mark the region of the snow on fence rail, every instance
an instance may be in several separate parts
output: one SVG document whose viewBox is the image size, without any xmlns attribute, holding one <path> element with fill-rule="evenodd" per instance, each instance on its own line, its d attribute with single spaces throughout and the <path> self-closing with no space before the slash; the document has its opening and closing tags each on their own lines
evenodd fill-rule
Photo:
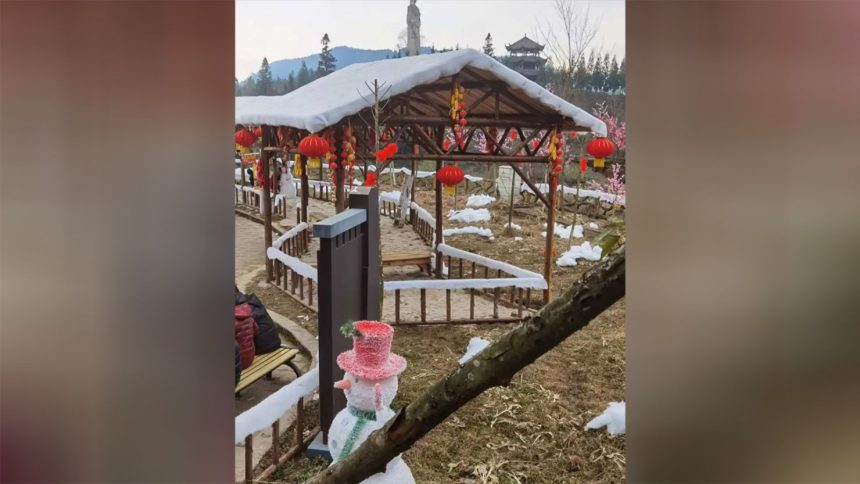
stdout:
<svg viewBox="0 0 860 484">
<path fill-rule="evenodd" d="M 297 404 L 305 397 L 311 396 L 317 389 L 319 385 L 319 370 L 318 366 L 284 386 L 235 418 L 235 443 L 238 444 L 242 442 L 249 436 L 268 427 Z"/>
<path fill-rule="evenodd" d="M 274 284 L 284 290 L 290 292 L 294 297 L 298 291 L 297 300 L 314 309 L 317 305 L 314 295 L 314 287 L 318 282 L 317 269 L 298 258 L 310 251 L 311 232 L 309 224 L 303 221 L 279 237 L 266 252 L 267 258 L 273 261 Z"/>
<path fill-rule="evenodd" d="M 418 235 L 433 246 L 433 261 L 437 256 L 447 258 L 447 265 L 443 259 L 443 273 L 448 279 L 430 279 L 383 281 L 384 292 L 394 292 L 394 324 L 441 324 L 507 322 L 516 322 L 523 319 L 524 311 L 528 310 L 532 290 L 546 290 L 548 286 L 543 276 L 507 263 L 452 247 L 442 242 L 435 246 L 435 217 L 414 202 L 410 204 L 409 220 Z M 402 291 L 417 290 L 420 294 L 420 320 L 404 322 L 401 317 Z M 445 319 L 428 321 L 427 310 L 427 290 L 445 290 Z M 451 290 L 469 291 L 469 318 L 458 320 L 452 318 Z M 477 294 L 485 294 L 492 298 L 492 317 L 476 317 L 475 302 Z M 397 217 L 398 207 L 393 192 L 381 195 L 381 212 L 392 217 Z M 516 309 L 516 318 L 499 318 L 499 305 L 504 305 Z M 466 274 L 465 265 L 471 264 L 470 274 Z"/>
<path fill-rule="evenodd" d="M 579 196 L 589 198 L 597 198 L 601 201 L 611 203 L 617 203 L 620 205 L 624 206 L 626 202 L 626 197 L 613 194 L 597 190 L 579 189 Z M 576 187 L 571 187 L 560 185 L 558 190 L 563 192 L 564 195 L 569 195 L 574 196 L 578 193 Z M 550 187 L 545 183 L 539 183 L 535 185 L 544 194 L 548 193 Z M 520 188 L 521 193 L 526 192 L 534 195 L 534 192 L 528 185 L 523 182 Z"/>
<path fill-rule="evenodd" d="M 235 418 L 234 423 L 234 444 L 244 443 L 245 454 L 244 472 L 245 482 L 262 482 L 280 466 L 303 451 L 320 432 L 320 424 L 314 425 L 306 437 L 305 434 L 304 399 L 315 393 L 319 386 L 319 370 L 318 366 L 294 380 Z M 254 433 L 261 431 L 271 426 L 271 441 L 270 454 L 273 461 L 255 477 L 254 473 L 253 457 L 254 449 Z M 281 448 L 280 418 L 295 407 L 296 411 L 293 424 L 294 444 L 285 450 Z"/>
</svg>

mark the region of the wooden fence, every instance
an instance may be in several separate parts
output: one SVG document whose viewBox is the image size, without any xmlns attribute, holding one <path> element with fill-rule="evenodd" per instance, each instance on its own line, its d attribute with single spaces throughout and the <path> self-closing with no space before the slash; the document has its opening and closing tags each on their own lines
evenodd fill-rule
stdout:
<svg viewBox="0 0 860 484">
<path fill-rule="evenodd" d="M 273 242 L 273 246 L 267 249 L 267 257 L 273 261 L 274 284 L 283 290 L 289 293 L 302 304 L 311 309 L 316 310 L 317 304 L 314 292 L 317 285 L 317 270 L 299 259 L 303 255 L 309 252 L 311 237 L 310 226 L 306 223 L 300 223 Z"/>
</svg>

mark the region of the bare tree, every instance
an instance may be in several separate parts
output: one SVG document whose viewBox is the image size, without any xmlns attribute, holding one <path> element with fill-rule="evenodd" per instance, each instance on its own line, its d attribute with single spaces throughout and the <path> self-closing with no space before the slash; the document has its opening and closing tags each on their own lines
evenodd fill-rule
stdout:
<svg viewBox="0 0 860 484">
<path fill-rule="evenodd" d="M 538 34 L 541 39 L 549 48 L 550 59 L 555 67 L 565 73 L 569 79 L 572 74 L 576 63 L 584 54 L 596 36 L 601 21 L 592 17 L 587 2 L 583 8 L 581 2 L 574 2 L 574 0 L 554 0 L 555 15 L 550 15 L 547 21 L 538 25 Z"/>
</svg>

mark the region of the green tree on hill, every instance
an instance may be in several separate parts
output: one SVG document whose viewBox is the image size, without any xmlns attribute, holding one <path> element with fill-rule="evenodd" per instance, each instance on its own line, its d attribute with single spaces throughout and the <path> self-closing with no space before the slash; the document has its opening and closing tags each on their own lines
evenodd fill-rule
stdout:
<svg viewBox="0 0 860 484">
<path fill-rule="evenodd" d="M 257 74 L 256 91 L 257 95 L 269 95 L 273 94 L 273 89 L 272 76 L 268 61 L 264 56 L 261 67 Z"/>
<path fill-rule="evenodd" d="M 490 33 L 488 33 L 485 39 L 485 42 L 483 48 L 483 53 L 489 56 L 494 57 L 494 51 L 493 40 Z"/>
<path fill-rule="evenodd" d="M 297 76 L 297 87 L 301 87 L 307 84 L 312 80 L 311 73 L 306 64 L 304 60 L 303 60 Z"/>
<path fill-rule="evenodd" d="M 330 40 L 328 34 L 326 33 L 321 40 L 322 48 L 317 68 L 317 77 L 322 77 L 335 71 L 335 66 L 336 60 L 329 48 L 329 44 Z"/>
</svg>

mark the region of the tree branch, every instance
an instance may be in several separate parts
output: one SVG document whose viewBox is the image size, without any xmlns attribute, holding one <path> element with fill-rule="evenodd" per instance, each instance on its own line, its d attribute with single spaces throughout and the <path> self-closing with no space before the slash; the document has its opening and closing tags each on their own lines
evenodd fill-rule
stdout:
<svg viewBox="0 0 860 484">
<path fill-rule="evenodd" d="M 507 384 L 516 373 L 559 344 L 625 295 L 625 251 L 622 247 L 591 269 L 565 293 L 545 306 L 539 313 L 502 336 L 464 365 L 458 367 L 418 396 L 416 400 L 400 411 L 380 429 L 374 432 L 344 460 L 326 469 L 308 481 L 308 483 L 355 483 L 383 470 L 390 460 L 404 451 L 462 406 L 489 388 Z"/>
</svg>

